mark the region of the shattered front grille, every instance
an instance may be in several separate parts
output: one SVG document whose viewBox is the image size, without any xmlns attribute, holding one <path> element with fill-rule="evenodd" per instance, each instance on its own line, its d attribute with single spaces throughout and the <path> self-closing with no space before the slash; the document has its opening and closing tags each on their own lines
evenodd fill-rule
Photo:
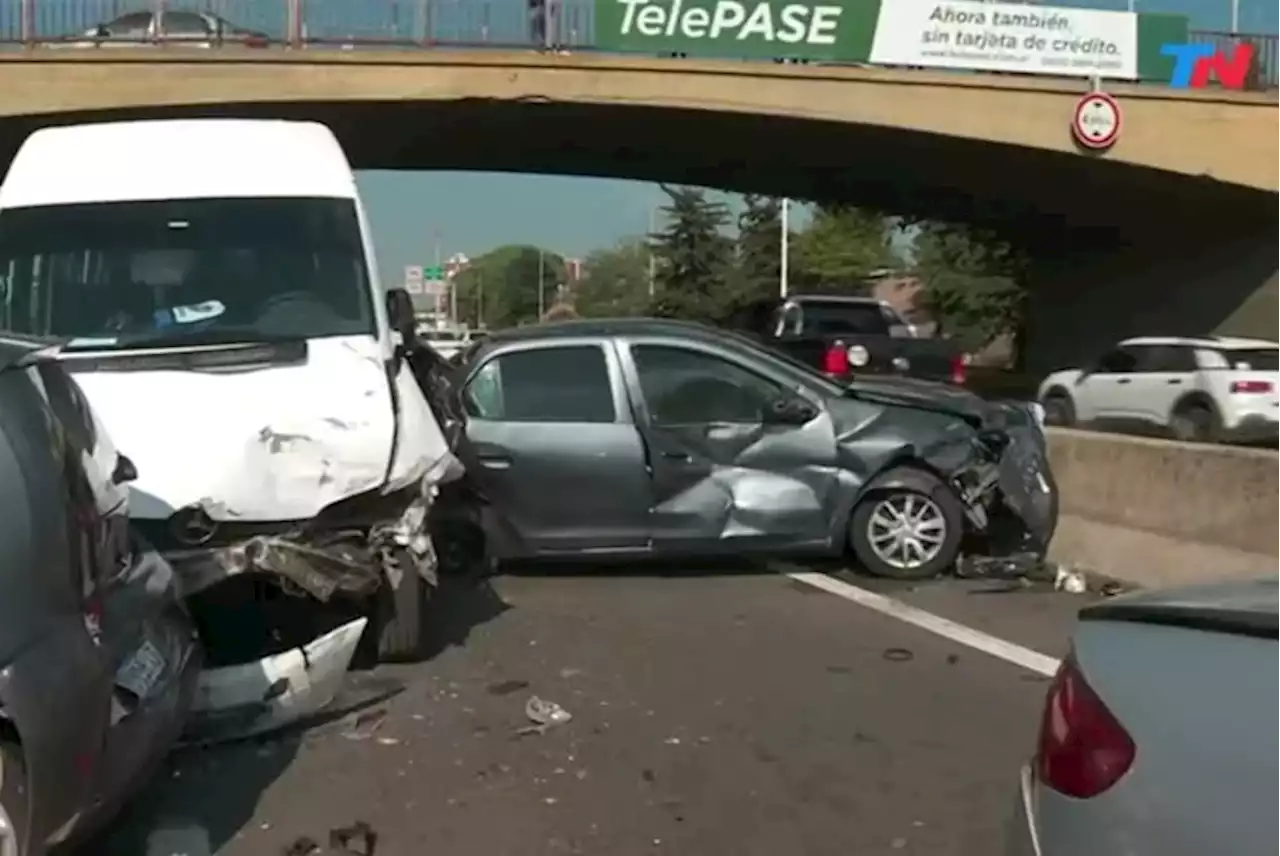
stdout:
<svg viewBox="0 0 1280 856">
<path fill-rule="evenodd" d="M 285 534 L 298 530 L 301 526 L 300 522 L 284 521 L 252 522 L 248 521 L 220 522 L 213 536 L 207 543 L 199 545 L 202 550 L 224 547 L 243 542 L 256 536 Z M 188 550 L 192 549 L 191 545 L 181 543 L 175 537 L 171 529 L 169 520 L 133 519 L 130 524 L 140 536 L 159 552 L 164 553 Z"/>
</svg>

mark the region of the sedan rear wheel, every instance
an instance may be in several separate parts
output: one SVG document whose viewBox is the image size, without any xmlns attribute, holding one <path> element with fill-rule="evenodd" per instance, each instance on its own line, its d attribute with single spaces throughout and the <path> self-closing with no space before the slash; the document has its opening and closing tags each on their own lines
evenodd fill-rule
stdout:
<svg viewBox="0 0 1280 856">
<path fill-rule="evenodd" d="M 851 547 L 865 568 L 876 576 L 905 579 L 921 579 L 935 576 L 952 565 L 958 553 L 963 533 L 963 513 L 958 501 L 947 486 L 930 475 L 931 487 L 899 487 L 873 492 L 860 502 L 853 512 L 849 535 Z"/>
</svg>

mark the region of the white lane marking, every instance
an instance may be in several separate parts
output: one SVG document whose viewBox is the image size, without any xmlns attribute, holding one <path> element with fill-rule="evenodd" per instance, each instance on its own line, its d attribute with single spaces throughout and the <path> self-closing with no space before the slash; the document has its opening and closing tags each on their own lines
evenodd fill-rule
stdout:
<svg viewBox="0 0 1280 856">
<path fill-rule="evenodd" d="M 1045 676 L 1053 676 L 1059 667 L 1059 660 L 885 596 L 853 585 L 820 573 L 784 571 L 785 575 L 795 580 L 843 598 L 864 607 L 922 629 L 952 641 Z"/>
</svg>

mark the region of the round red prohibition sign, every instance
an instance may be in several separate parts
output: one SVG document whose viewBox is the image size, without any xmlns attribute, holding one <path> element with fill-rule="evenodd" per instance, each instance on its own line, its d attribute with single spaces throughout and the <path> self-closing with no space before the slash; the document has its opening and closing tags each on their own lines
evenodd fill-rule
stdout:
<svg viewBox="0 0 1280 856">
<path fill-rule="evenodd" d="M 1104 150 L 1110 148 L 1118 139 L 1122 125 L 1122 113 L 1118 101 L 1107 93 L 1095 92 L 1084 96 L 1078 101 L 1073 113 L 1071 127 L 1074 138 L 1083 147 L 1094 150 Z"/>
</svg>

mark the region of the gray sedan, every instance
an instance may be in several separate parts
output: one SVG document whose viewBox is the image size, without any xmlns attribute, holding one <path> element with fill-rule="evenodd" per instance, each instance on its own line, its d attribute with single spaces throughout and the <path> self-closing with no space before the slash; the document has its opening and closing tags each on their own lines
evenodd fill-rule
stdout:
<svg viewBox="0 0 1280 856">
<path fill-rule="evenodd" d="M 492 501 L 486 525 L 496 558 L 779 552 L 838 554 L 850 548 L 870 571 L 889 577 L 926 577 L 947 569 L 961 552 L 1043 555 L 1057 521 L 1057 497 L 1040 427 L 1031 410 L 1019 405 L 991 404 L 957 388 L 892 378 L 843 384 L 744 337 L 692 323 L 649 319 L 574 321 L 501 331 L 462 354 L 453 377 L 468 442 L 460 451 L 479 489 Z"/>
<path fill-rule="evenodd" d="M 1047 694 L 1037 753 L 1023 770 L 1008 850 L 1009 856 L 1202 856 L 1219 853 L 1235 856 L 1273 856 L 1277 851 L 1277 579 L 1147 592 L 1115 599 L 1082 610 L 1071 655 L 1065 659 Z"/>
</svg>

